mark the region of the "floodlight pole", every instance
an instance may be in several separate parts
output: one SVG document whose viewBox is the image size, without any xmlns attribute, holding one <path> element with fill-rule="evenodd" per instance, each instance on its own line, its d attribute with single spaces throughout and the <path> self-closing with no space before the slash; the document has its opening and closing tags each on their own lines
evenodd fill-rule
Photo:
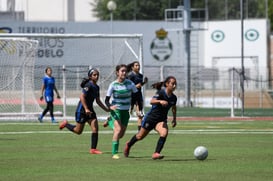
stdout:
<svg viewBox="0 0 273 181">
<path fill-rule="evenodd" d="M 107 7 L 110 12 L 110 17 L 111 29 L 111 33 L 113 33 L 113 11 L 115 11 L 117 7 L 116 2 L 111 0 L 107 3 Z"/>
<path fill-rule="evenodd" d="M 191 10 L 190 4 L 190 0 L 184 0 L 183 19 L 183 28 L 185 47 L 184 61 L 185 85 L 185 105 L 186 107 L 190 107 L 192 106 L 191 101 L 191 74 L 190 55 L 190 43 L 191 25 L 191 13 L 190 8 Z"/>
<path fill-rule="evenodd" d="M 244 62 L 244 0 L 240 0 L 241 19 L 241 71 L 240 82 L 242 94 L 241 96 L 242 102 L 241 116 L 244 116 L 244 104 L 245 102 L 244 97 L 245 99 L 244 91 L 245 93 L 244 88 L 245 73 Z"/>
</svg>

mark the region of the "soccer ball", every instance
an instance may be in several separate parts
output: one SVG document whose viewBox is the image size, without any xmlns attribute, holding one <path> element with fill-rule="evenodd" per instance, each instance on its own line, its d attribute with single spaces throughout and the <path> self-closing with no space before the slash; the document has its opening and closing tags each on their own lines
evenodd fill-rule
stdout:
<svg viewBox="0 0 273 181">
<path fill-rule="evenodd" d="M 194 153 L 194 157 L 199 160 L 205 160 L 208 156 L 208 149 L 206 147 L 202 146 L 199 146 L 195 148 Z"/>
</svg>

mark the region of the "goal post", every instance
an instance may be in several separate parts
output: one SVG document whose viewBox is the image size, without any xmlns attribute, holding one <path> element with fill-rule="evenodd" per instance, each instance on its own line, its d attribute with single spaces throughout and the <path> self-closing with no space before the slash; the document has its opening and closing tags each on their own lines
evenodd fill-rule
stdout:
<svg viewBox="0 0 273 181">
<path fill-rule="evenodd" d="M 22 37 L 23 38 L 0 38 L 0 65 L 1 69 L 0 74 L 0 118 L 7 117 L 28 117 L 28 115 L 32 115 L 40 111 L 42 111 L 36 99 L 34 91 L 34 75 L 35 57 L 35 53 L 38 47 L 38 41 L 34 40 L 30 40 Z"/>
<path fill-rule="evenodd" d="M 48 65 L 52 68 L 56 86 L 61 95 L 61 100 L 54 99 L 54 111 L 60 112 L 61 110 L 63 118 L 69 119 L 74 119 L 75 111 L 81 91 L 80 83 L 82 79 L 87 77 L 87 72 L 90 67 L 98 68 L 100 75 L 98 83 L 100 87 L 100 98 L 103 103 L 109 85 L 116 77 L 115 67 L 119 64 L 128 64 L 136 60 L 140 61 L 141 71 L 144 75 L 143 68 L 143 34 L 0 34 L 0 37 L 19 38 L 25 38 L 38 41 L 38 46 L 35 55 L 34 83 L 33 91 L 34 90 L 36 99 L 38 99 L 40 95 L 41 80 L 42 80 L 44 70 Z M 99 118 L 105 118 L 110 114 L 102 110 L 95 102 L 94 107 Z"/>
</svg>

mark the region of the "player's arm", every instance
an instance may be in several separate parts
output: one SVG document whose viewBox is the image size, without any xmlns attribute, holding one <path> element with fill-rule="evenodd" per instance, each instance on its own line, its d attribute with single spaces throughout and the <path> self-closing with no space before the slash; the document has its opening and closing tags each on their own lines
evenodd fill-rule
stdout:
<svg viewBox="0 0 273 181">
<path fill-rule="evenodd" d="M 148 78 L 146 77 L 144 77 L 144 80 L 141 84 L 142 86 L 148 82 Z"/>
<path fill-rule="evenodd" d="M 111 105 L 110 100 L 110 96 L 106 96 L 105 99 L 105 104 L 110 110 Z"/>
<path fill-rule="evenodd" d="M 160 95 L 156 95 L 151 99 L 150 104 L 153 105 L 158 105 L 167 106 L 168 104 L 168 102 L 164 100 L 162 100 L 160 99 Z"/>
<path fill-rule="evenodd" d="M 99 97 L 97 97 L 96 100 L 96 102 L 104 111 L 109 112 L 111 110 L 110 107 L 106 107 L 101 101 Z"/>
<path fill-rule="evenodd" d="M 81 93 L 80 96 L 80 100 L 84 108 L 86 114 L 89 115 L 91 114 L 91 112 L 88 107 L 86 101 L 85 97 L 87 96 L 83 93 Z"/>
<path fill-rule="evenodd" d="M 176 120 L 176 113 L 177 109 L 175 104 L 173 107 L 172 105 L 172 110 L 173 118 L 172 123 L 172 127 L 175 127 L 177 123 Z"/>
<path fill-rule="evenodd" d="M 60 95 L 55 85 L 54 84 L 54 89 L 57 95 L 57 98 L 60 98 Z"/>
<path fill-rule="evenodd" d="M 40 101 L 41 100 L 43 100 L 43 95 L 45 88 L 45 84 L 42 84 L 41 91 Z"/>
</svg>

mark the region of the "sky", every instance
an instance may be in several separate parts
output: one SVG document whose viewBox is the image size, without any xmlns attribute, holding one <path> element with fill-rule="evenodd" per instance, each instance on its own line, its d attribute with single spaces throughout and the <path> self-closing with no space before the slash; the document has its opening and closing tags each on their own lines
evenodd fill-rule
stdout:
<svg viewBox="0 0 273 181">
<path fill-rule="evenodd" d="M 25 21 L 67 21 L 67 0 L 0 0 L 0 11 L 7 11 L 7 2 L 10 1 L 15 1 L 15 10 L 18 11 L 24 11 L 25 13 Z M 90 2 L 94 1 L 95 0 L 75 0 L 75 21 L 95 21 L 98 19 L 92 14 L 91 7 Z"/>
</svg>

